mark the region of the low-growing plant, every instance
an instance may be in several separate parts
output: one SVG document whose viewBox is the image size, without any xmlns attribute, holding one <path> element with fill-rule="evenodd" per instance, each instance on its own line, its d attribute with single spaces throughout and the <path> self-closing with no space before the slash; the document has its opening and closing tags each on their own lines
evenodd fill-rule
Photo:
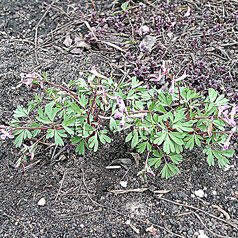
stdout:
<svg viewBox="0 0 238 238">
<path fill-rule="evenodd" d="M 178 164 L 183 160 L 184 150 L 192 150 L 196 147 L 203 147 L 203 151 L 207 156 L 207 162 L 211 167 L 216 161 L 219 167 L 225 166 L 229 164 L 228 158 L 233 156 L 234 150 L 229 149 L 230 140 L 237 128 L 235 118 L 238 106 L 229 104 L 224 95 L 219 95 L 214 89 L 210 88 L 206 97 L 188 88 L 181 86 L 181 81 L 188 76 L 185 72 L 181 77 L 176 78 L 169 74 L 169 69 L 163 74 L 155 76 L 155 84 L 151 87 L 133 77 L 126 82 L 115 82 L 112 77 L 106 77 L 97 72 L 93 67 L 86 80 L 82 78 L 70 82 L 66 85 L 59 85 L 48 81 L 46 74 L 41 77 L 38 73 L 26 74 L 21 74 L 21 83 L 17 87 L 25 84 L 29 89 L 35 85 L 45 93 L 36 95 L 33 101 L 29 103 L 27 108 L 18 106 L 14 113 L 14 118 L 8 127 L 1 127 L 2 139 L 15 137 L 14 143 L 16 147 L 21 147 L 22 155 L 16 163 L 16 167 L 22 166 L 24 169 L 26 161 L 33 159 L 38 144 L 43 140 L 53 140 L 55 145 L 62 146 L 66 144 L 75 150 L 78 154 L 83 155 L 88 150 L 97 151 L 100 144 L 110 143 L 109 131 L 115 132 L 128 131 L 125 142 L 130 144 L 138 153 L 147 153 L 147 158 L 144 164 L 144 169 L 138 173 L 145 178 L 148 173 L 154 175 L 153 169 L 161 167 L 160 171 L 161 177 L 168 178 L 179 172 Z M 156 76 L 160 81 L 161 77 L 166 77 L 171 80 L 171 86 L 169 90 L 164 91 L 163 87 L 159 89 L 156 84 Z M 32 137 L 36 139 L 27 145 L 25 141 L 31 141 Z"/>
</svg>

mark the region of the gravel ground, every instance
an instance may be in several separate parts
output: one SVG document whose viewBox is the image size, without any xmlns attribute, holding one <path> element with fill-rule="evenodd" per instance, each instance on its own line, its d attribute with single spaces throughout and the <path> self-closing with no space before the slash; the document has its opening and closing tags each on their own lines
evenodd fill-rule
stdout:
<svg viewBox="0 0 238 238">
<path fill-rule="evenodd" d="M 10 141 L 0 141 L 1 148 L 0 155 L 0 237 L 161 237 L 168 238 L 177 237 L 196 238 L 204 232 L 209 238 L 222 237 L 238 237 L 238 208 L 237 204 L 238 194 L 237 139 L 233 139 L 232 145 L 236 152 L 235 156 L 230 161 L 230 166 L 223 170 L 216 167 L 209 167 L 201 151 L 197 149 L 184 155 L 185 160 L 180 166 L 180 174 L 168 180 L 161 179 L 160 177 L 150 178 L 144 183 L 136 176 L 138 169 L 129 153 L 130 149 L 129 145 L 124 143 L 125 135 L 113 135 L 113 142 L 109 145 L 102 146 L 96 154 L 89 152 L 84 156 L 62 152 L 59 158 L 52 160 L 52 155 L 59 152 L 60 148 L 42 146 L 42 149 L 24 173 L 20 170 L 16 170 L 13 166 L 19 155 L 19 151 L 15 149 Z M 77 2 L 73 6 L 71 1 L 48 1 L 20 0 L 16 1 L 2 0 L 0 6 L 0 44 L 0 125 L 7 125 L 17 105 L 24 105 L 37 93 L 37 89 L 14 88 L 19 81 L 21 72 L 47 72 L 49 79 L 56 83 L 68 82 L 79 77 L 93 65 L 105 73 L 110 73 L 113 69 L 120 79 L 121 68 L 112 69 L 118 51 L 100 46 L 93 46 L 89 51 L 81 50 L 76 53 L 66 50 L 63 44 L 66 32 L 70 31 L 77 36 L 79 27 L 82 36 L 89 32 L 83 26 L 77 11 Z M 234 80 L 221 82 L 225 88 L 234 90 L 229 93 L 231 100 L 236 100 L 235 96 L 237 88 L 237 65 L 231 60 L 226 60 L 226 65 L 233 66 L 231 74 Z M 129 170 L 108 171 L 104 168 L 113 160 L 123 158 L 131 159 L 133 163 Z M 95 1 L 96 9 L 102 11 L 114 6 L 111 1 L 105 1 L 103 5 L 99 1 Z M 136 192 L 130 191 L 122 194 L 115 194 L 115 190 L 122 190 L 120 180 L 128 181 L 127 190 L 140 189 Z M 85 15 L 93 9 L 89 1 L 80 1 Z M 230 49 L 230 57 L 235 58 L 238 47 Z M 219 56 L 214 55 L 213 60 L 221 64 Z M 187 82 L 195 88 L 197 83 Z M 121 59 L 122 66 L 129 64 Z M 132 75 L 134 69 L 128 66 Z M 135 54 L 135 49 L 131 49 L 131 53 Z"/>
</svg>

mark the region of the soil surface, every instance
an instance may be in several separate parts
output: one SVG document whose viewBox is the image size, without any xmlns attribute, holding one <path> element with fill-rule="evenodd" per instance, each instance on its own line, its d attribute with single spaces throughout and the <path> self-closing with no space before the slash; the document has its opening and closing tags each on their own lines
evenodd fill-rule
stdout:
<svg viewBox="0 0 238 238">
<path fill-rule="evenodd" d="M 10 141 L 0 141 L 0 237 L 122 237 L 156 237 L 161 238 L 184 237 L 188 238 L 205 237 L 238 237 L 238 186 L 237 139 L 233 138 L 232 146 L 236 151 L 234 157 L 230 159 L 230 166 L 222 170 L 216 166 L 210 168 L 200 148 L 190 152 L 184 153 L 179 175 L 167 180 L 161 179 L 159 175 L 144 182 L 136 175 L 143 166 L 143 162 L 137 167 L 131 153 L 130 145 L 124 142 L 125 135 L 114 134 L 111 145 L 102 145 L 97 153 L 87 152 L 86 156 L 80 156 L 57 147 L 53 144 L 42 145 L 42 150 L 38 152 L 33 161 L 28 163 L 25 172 L 13 168 L 20 153 Z M 115 75 L 120 81 L 125 71 L 133 76 L 135 65 L 125 57 L 125 51 L 129 50 L 134 58 L 139 48 L 115 48 L 115 42 L 124 41 L 128 37 L 122 34 L 115 40 L 110 34 L 104 41 L 111 41 L 114 45 L 88 43 L 89 49 L 68 47 L 63 43 L 68 32 L 72 38 L 77 36 L 83 38 L 90 32 L 82 19 L 90 19 L 89 24 L 93 27 L 93 7 L 90 1 L 80 0 L 81 11 L 77 1 L 23 0 L 1 0 L 0 7 L 0 125 L 8 125 L 14 111 L 18 105 L 26 105 L 39 89 L 28 90 L 24 87 L 15 88 L 20 79 L 20 72 L 46 72 L 52 82 L 63 83 L 78 78 L 87 73 L 93 65 L 100 72 Z M 153 15 L 160 4 L 176 4 L 188 14 L 189 7 L 197 20 L 195 28 L 189 27 L 190 33 L 181 37 L 178 29 L 174 34 L 181 38 L 177 44 L 183 44 L 184 50 L 174 45 L 162 47 L 160 56 L 176 62 L 180 59 L 182 63 L 174 67 L 175 71 L 182 70 L 194 60 L 205 61 L 206 69 L 211 70 L 204 77 L 210 77 L 206 84 L 215 85 L 220 90 L 227 93 L 231 100 L 237 101 L 238 76 L 237 65 L 238 17 L 234 26 L 231 14 L 237 13 L 238 5 L 231 0 L 230 5 L 224 1 L 147 1 L 143 11 Z M 211 48 L 204 51 L 197 50 L 192 39 L 199 34 L 199 27 L 209 28 L 209 24 L 216 24 L 219 20 L 224 23 L 223 30 L 230 38 L 226 40 L 218 39 L 222 33 L 214 34 L 213 40 L 206 42 Z M 118 10 L 123 1 L 98 1 L 94 1 L 97 14 L 102 14 L 111 9 Z M 131 159 L 131 166 L 117 170 L 107 170 L 106 166 L 110 165 L 115 159 Z M 195 79 L 186 83 L 192 87 L 204 90 L 206 85 Z M 179 58 L 179 51 L 189 55 L 189 60 Z M 139 1 L 131 1 L 132 7 L 139 8 Z M 221 48 L 210 45 L 216 43 L 229 45 Z M 216 70 L 218 66 L 227 67 L 228 71 Z M 198 190 L 203 190 L 204 196 L 200 197 L 196 195 Z M 127 181 L 127 188 L 121 186 L 120 181 Z M 142 81 L 144 76 L 140 73 L 139 77 Z M 155 54 L 155 61 L 159 60 Z M 45 203 L 40 205 L 39 201 Z"/>
</svg>

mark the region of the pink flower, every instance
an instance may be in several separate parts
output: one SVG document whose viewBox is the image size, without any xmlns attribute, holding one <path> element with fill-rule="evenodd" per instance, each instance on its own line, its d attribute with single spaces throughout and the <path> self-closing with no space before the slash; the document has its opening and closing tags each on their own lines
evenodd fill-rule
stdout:
<svg viewBox="0 0 238 238">
<path fill-rule="evenodd" d="M 173 77 L 171 89 L 169 90 L 170 94 L 174 94 L 175 86 L 175 81 L 174 77 Z"/>
<path fill-rule="evenodd" d="M 162 75 L 164 75 L 168 74 L 170 68 L 169 67 L 167 63 L 167 66 L 165 61 L 163 61 L 161 68 L 163 72 L 162 71 Z"/>
<path fill-rule="evenodd" d="M 117 112 L 114 114 L 114 118 L 121 118 L 123 115 L 123 113 L 119 112 Z"/>
<path fill-rule="evenodd" d="M 218 117 L 220 117 L 222 112 L 227 109 L 231 107 L 228 105 L 223 105 L 225 106 L 220 106 L 218 107 L 219 111 L 218 113 Z"/>
<path fill-rule="evenodd" d="M 36 74 L 34 71 L 33 73 L 25 74 L 26 73 L 21 73 L 20 75 L 21 79 L 21 83 L 15 88 L 17 88 L 24 84 L 26 85 L 28 89 L 29 89 L 29 88 L 32 84 L 33 80 L 36 78 Z M 42 84 L 41 82 L 41 86 L 43 86 Z"/>
<path fill-rule="evenodd" d="M 33 144 L 32 140 L 30 143 L 32 144 L 29 146 L 25 144 L 23 144 L 25 150 L 24 150 L 26 154 L 26 155 L 30 156 L 30 160 L 31 162 L 34 158 L 35 148 L 36 150 L 35 144 Z"/>
<path fill-rule="evenodd" d="M 117 102 L 119 106 L 119 108 L 122 113 L 125 112 L 126 107 L 125 106 L 124 101 L 119 97 L 121 96 L 117 96 Z"/>
<path fill-rule="evenodd" d="M 230 106 L 228 105 L 226 105 L 222 106 L 217 107 L 219 108 L 218 117 L 231 126 L 235 127 L 236 123 L 234 119 L 235 115 L 238 110 L 238 106 L 233 106 L 233 107 L 230 114 L 230 119 L 228 116 L 228 111 L 226 109 L 230 108 Z M 221 116 L 222 112 L 224 117 Z M 224 111 L 225 109 L 227 111 Z"/>
<path fill-rule="evenodd" d="M 180 81 L 184 79 L 188 76 L 185 71 L 184 74 L 178 78 L 176 79 L 173 77 L 172 81 L 172 85 L 170 91 L 168 91 L 172 94 L 174 94 L 175 86 L 175 81 L 178 82 L 176 81 Z"/>
<path fill-rule="evenodd" d="M 231 117 L 230 121 L 232 126 L 235 126 L 236 124 L 235 120 L 234 122 L 234 117 L 236 113 L 238 110 L 238 106 L 233 106 L 231 113 L 230 112 Z"/>
<path fill-rule="evenodd" d="M 107 96 L 105 86 L 103 86 L 102 89 L 102 91 L 98 91 L 98 94 L 102 94 L 102 100 L 106 106 L 107 104 L 108 106 L 108 102 L 106 96 Z"/>
<path fill-rule="evenodd" d="M 40 82 L 40 86 L 43 90 L 43 80 L 41 80 Z"/>
<path fill-rule="evenodd" d="M 119 124 L 122 126 L 126 125 L 125 124 L 125 115 L 123 115 L 121 120 Z"/>
<path fill-rule="evenodd" d="M 106 96 L 109 98 L 114 100 L 118 98 L 113 96 L 112 96 L 107 93 L 106 92 Z"/>
<path fill-rule="evenodd" d="M 14 137 L 12 134 L 12 130 L 13 132 L 12 128 L 8 133 L 5 129 L 1 129 L 2 135 L 1 134 L 1 139 L 6 140 L 4 139 L 10 138 L 8 139 L 13 139 Z"/>
<path fill-rule="evenodd" d="M 236 130 L 236 127 L 234 127 L 231 131 L 225 143 L 224 142 L 224 146 L 223 149 L 226 150 L 228 149 L 230 144 L 230 140 L 232 136 Z"/>
</svg>

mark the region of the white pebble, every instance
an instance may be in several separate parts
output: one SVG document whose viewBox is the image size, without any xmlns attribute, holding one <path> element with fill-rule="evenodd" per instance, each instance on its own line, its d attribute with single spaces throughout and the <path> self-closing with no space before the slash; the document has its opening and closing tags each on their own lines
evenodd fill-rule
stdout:
<svg viewBox="0 0 238 238">
<path fill-rule="evenodd" d="M 199 230 L 200 235 L 199 233 L 198 238 L 209 238 L 204 232 L 203 230 Z"/>
<path fill-rule="evenodd" d="M 217 191 L 212 191 L 212 193 L 215 197 L 217 195 Z"/>
<path fill-rule="evenodd" d="M 224 171 L 227 171 L 231 169 L 232 168 L 234 168 L 234 165 L 229 166 L 231 165 L 227 165 L 224 167 Z"/>
<path fill-rule="evenodd" d="M 205 195 L 203 190 L 199 189 L 200 190 L 195 191 L 195 194 L 196 196 L 201 198 L 205 196 L 203 195 Z"/>
<path fill-rule="evenodd" d="M 127 181 L 120 181 L 120 185 L 125 188 L 127 187 Z"/>
<path fill-rule="evenodd" d="M 46 202 L 45 198 L 41 198 L 38 202 L 39 207 L 40 206 L 44 206 L 46 203 Z"/>
</svg>

